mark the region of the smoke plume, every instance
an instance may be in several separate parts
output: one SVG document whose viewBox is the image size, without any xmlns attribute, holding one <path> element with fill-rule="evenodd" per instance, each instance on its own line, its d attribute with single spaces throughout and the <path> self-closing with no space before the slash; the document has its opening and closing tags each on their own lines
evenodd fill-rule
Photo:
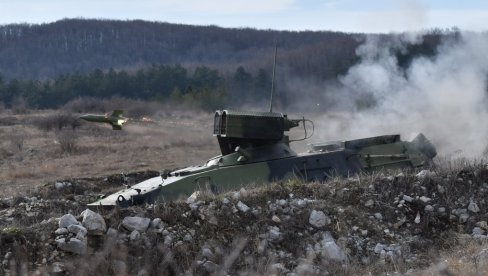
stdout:
<svg viewBox="0 0 488 276">
<path fill-rule="evenodd" d="M 464 32 L 444 40 L 438 47 L 436 55 L 429 57 L 421 56 L 414 58 L 408 66 L 400 67 L 395 53 L 405 50 L 407 45 L 420 43 L 422 35 L 418 34 L 397 35 L 394 39 L 387 41 L 376 36 L 371 36 L 356 50 L 361 62 L 350 68 L 346 75 L 339 77 L 340 86 L 327 88 L 336 90 L 325 93 L 328 104 L 334 104 L 339 111 L 334 113 L 327 112 L 325 117 L 315 118 L 317 134 L 313 141 L 328 140 L 339 140 L 387 134 L 401 134 L 404 140 L 412 139 L 417 133 L 424 133 L 434 144 L 442 155 L 460 154 L 465 157 L 480 157 L 486 149 L 488 138 L 488 112 L 487 89 L 488 63 L 488 34 Z M 370 108 L 357 109 L 358 103 L 362 103 Z"/>
</svg>

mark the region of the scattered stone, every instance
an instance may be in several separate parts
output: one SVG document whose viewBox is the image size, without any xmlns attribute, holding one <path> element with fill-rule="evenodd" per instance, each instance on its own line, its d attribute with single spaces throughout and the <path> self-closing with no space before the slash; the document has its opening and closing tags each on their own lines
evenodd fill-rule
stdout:
<svg viewBox="0 0 488 276">
<path fill-rule="evenodd" d="M 105 221 L 101 215 L 88 209 L 87 209 L 81 213 L 82 217 L 83 217 L 82 221 L 82 225 L 85 227 L 88 232 L 89 235 L 101 235 L 105 233 L 107 229 Z"/>
<path fill-rule="evenodd" d="M 331 221 L 329 217 L 322 211 L 320 211 L 312 210 L 312 211 L 309 218 L 309 223 L 313 226 L 317 228 L 320 228 L 325 226 L 331 223 Z"/>
<path fill-rule="evenodd" d="M 141 235 L 139 231 L 135 230 L 133 230 L 129 236 L 129 238 L 131 241 L 135 241 L 140 239 Z"/>
<path fill-rule="evenodd" d="M 474 229 L 473 227 L 472 234 L 474 236 L 484 235 L 485 231 L 479 227 L 475 227 Z"/>
<path fill-rule="evenodd" d="M 240 201 L 238 201 L 237 206 L 238 210 L 244 213 L 248 212 L 250 209 L 251 208 L 247 206 L 247 205 Z"/>
<path fill-rule="evenodd" d="M 211 261 L 206 261 L 203 265 L 203 266 L 206 271 L 206 272 L 211 273 L 217 270 L 218 269 L 218 265 L 214 263 Z"/>
<path fill-rule="evenodd" d="M 480 210 L 480 208 L 478 206 L 476 202 L 472 201 L 471 200 L 468 206 L 468 210 L 474 213 L 478 213 Z"/>
<path fill-rule="evenodd" d="M 51 272 L 56 275 L 64 273 L 66 271 L 65 268 L 65 264 L 61 262 L 53 262 L 51 266 Z"/>
<path fill-rule="evenodd" d="M 374 249 L 374 251 L 376 254 L 380 254 L 381 252 L 382 251 L 383 251 L 385 247 L 386 246 L 380 243 L 377 243 Z"/>
<path fill-rule="evenodd" d="M 426 203 L 432 200 L 431 199 L 431 198 L 425 196 L 421 196 L 419 199 L 423 202 Z"/>
<path fill-rule="evenodd" d="M 56 182 L 54 185 L 56 190 L 61 190 L 65 188 L 67 186 L 65 182 Z"/>
<path fill-rule="evenodd" d="M 403 200 L 405 200 L 407 202 L 412 202 L 414 199 L 411 197 L 407 195 L 403 195 Z"/>
<path fill-rule="evenodd" d="M 485 221 L 480 221 L 476 223 L 476 227 L 477 226 L 485 230 L 488 230 L 488 223 Z"/>
<path fill-rule="evenodd" d="M 370 199 L 366 201 L 364 205 L 366 207 L 372 207 L 374 204 L 374 200 Z"/>
<path fill-rule="evenodd" d="M 460 215 L 459 218 L 460 222 L 462 223 L 466 223 L 470 216 L 468 215 L 470 214 L 464 213 Z"/>
<path fill-rule="evenodd" d="M 418 211 L 416 217 L 414 220 L 415 223 L 418 224 L 419 224 L 421 219 L 420 218 L 420 214 Z"/>
<path fill-rule="evenodd" d="M 58 248 L 64 251 L 74 253 L 79 255 L 83 255 L 86 254 L 87 247 L 86 240 L 84 241 L 80 240 L 76 238 L 72 238 L 67 242 L 63 237 L 62 239 L 56 240 Z"/>
<path fill-rule="evenodd" d="M 202 256 L 208 259 L 209 260 L 215 260 L 215 255 L 210 248 L 206 247 L 203 247 L 202 250 Z"/>
<path fill-rule="evenodd" d="M 189 204 L 195 203 L 197 199 L 200 194 L 200 191 L 196 191 L 193 193 L 187 198 L 186 203 Z"/>
<path fill-rule="evenodd" d="M 442 194 L 445 193 L 445 189 L 442 185 L 438 184 L 437 187 L 437 191 Z"/>
<path fill-rule="evenodd" d="M 75 217 L 73 215 L 69 214 L 66 214 L 62 216 L 59 221 L 59 228 L 66 228 L 71 225 L 76 224 L 74 225 L 79 224 L 79 223 Z"/>
<path fill-rule="evenodd" d="M 429 212 L 433 212 L 434 211 L 434 207 L 431 205 L 426 205 L 424 209 L 425 211 Z"/>
<path fill-rule="evenodd" d="M 267 236 L 267 239 L 271 242 L 275 242 L 281 240 L 281 233 L 279 228 L 275 226 L 271 226 Z"/>
<path fill-rule="evenodd" d="M 84 236 L 87 234 L 87 229 L 81 225 L 77 225 L 71 224 L 73 225 L 68 226 L 67 230 L 71 233 L 76 234 L 81 233 L 83 237 Z"/>
<path fill-rule="evenodd" d="M 161 229 L 163 228 L 163 224 L 161 219 L 159 218 L 155 218 L 151 223 L 151 228 L 154 229 Z"/>
<path fill-rule="evenodd" d="M 435 175 L 435 173 L 428 170 L 423 170 L 419 172 L 416 176 L 417 178 L 422 180 L 423 179 L 431 177 Z"/>
<path fill-rule="evenodd" d="M 64 235 L 69 233 L 68 229 L 66 228 L 59 228 L 55 231 L 55 235 Z"/>
<path fill-rule="evenodd" d="M 272 221 L 276 223 L 280 223 L 281 221 L 281 220 L 278 216 L 274 215 L 272 217 Z"/>
<path fill-rule="evenodd" d="M 343 251 L 336 243 L 330 232 L 326 232 L 323 234 L 323 238 L 321 242 L 322 248 L 322 254 L 323 256 L 335 261 L 339 261 L 341 262 L 346 260 L 347 258 L 344 252 Z"/>
<path fill-rule="evenodd" d="M 126 229 L 131 232 L 135 230 L 139 232 L 145 232 L 148 228 L 151 221 L 149 218 L 135 217 L 125 217 L 122 222 L 122 226 Z"/>
</svg>

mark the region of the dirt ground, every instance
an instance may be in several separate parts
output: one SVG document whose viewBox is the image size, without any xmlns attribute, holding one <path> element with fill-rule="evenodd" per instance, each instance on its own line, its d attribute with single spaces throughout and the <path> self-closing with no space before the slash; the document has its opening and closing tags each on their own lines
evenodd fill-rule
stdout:
<svg viewBox="0 0 488 276">
<path fill-rule="evenodd" d="M 213 114 L 198 112 L 166 112 L 165 115 L 152 118 L 150 122 L 130 121 L 122 131 L 113 131 L 109 125 L 83 122 L 78 128 L 63 127 L 60 131 L 56 128 L 48 130 L 39 127 L 38 120 L 55 116 L 62 111 L 34 111 L 21 115 L 12 115 L 7 110 L 0 114 L 0 186 L 4 196 L 28 193 L 42 184 L 68 178 L 92 177 L 137 171 L 172 169 L 200 163 L 219 154 L 218 144 L 212 135 Z M 81 114 L 69 114 L 75 118 Z"/>
</svg>

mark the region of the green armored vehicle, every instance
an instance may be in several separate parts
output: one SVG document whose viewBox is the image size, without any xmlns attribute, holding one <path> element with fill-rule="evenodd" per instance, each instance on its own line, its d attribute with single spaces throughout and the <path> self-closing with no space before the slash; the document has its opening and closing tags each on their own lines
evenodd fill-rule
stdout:
<svg viewBox="0 0 488 276">
<path fill-rule="evenodd" d="M 333 175 L 346 175 L 360 172 L 381 169 L 413 168 L 428 165 L 437 152 L 434 147 L 421 133 L 411 142 L 400 141 L 400 135 L 388 135 L 355 140 L 327 143 L 312 144 L 308 152 L 297 154 L 290 147 L 290 141 L 285 132 L 302 124 L 307 138 L 305 123 L 311 121 L 304 119 L 290 119 L 282 113 L 268 112 L 244 112 L 224 110 L 215 112 L 213 134 L 217 139 L 222 153 L 201 165 L 173 171 L 147 180 L 105 197 L 88 205 L 93 206 L 115 206 L 126 207 L 137 204 L 152 203 L 158 200 L 170 200 L 189 196 L 197 190 L 208 189 L 215 193 L 236 189 L 250 183 L 264 183 L 298 177 L 306 181 L 323 181 Z"/>
</svg>

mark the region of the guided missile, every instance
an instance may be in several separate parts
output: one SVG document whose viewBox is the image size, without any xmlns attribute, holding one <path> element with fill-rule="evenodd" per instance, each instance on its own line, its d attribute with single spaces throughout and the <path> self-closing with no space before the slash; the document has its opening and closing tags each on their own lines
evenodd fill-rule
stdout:
<svg viewBox="0 0 488 276">
<path fill-rule="evenodd" d="M 122 125 L 128 121 L 128 118 L 123 117 L 123 110 L 115 110 L 110 114 L 100 115 L 90 114 L 84 115 L 79 118 L 81 119 L 92 122 L 108 123 L 112 126 L 113 130 L 120 130 L 122 129 Z"/>
</svg>

